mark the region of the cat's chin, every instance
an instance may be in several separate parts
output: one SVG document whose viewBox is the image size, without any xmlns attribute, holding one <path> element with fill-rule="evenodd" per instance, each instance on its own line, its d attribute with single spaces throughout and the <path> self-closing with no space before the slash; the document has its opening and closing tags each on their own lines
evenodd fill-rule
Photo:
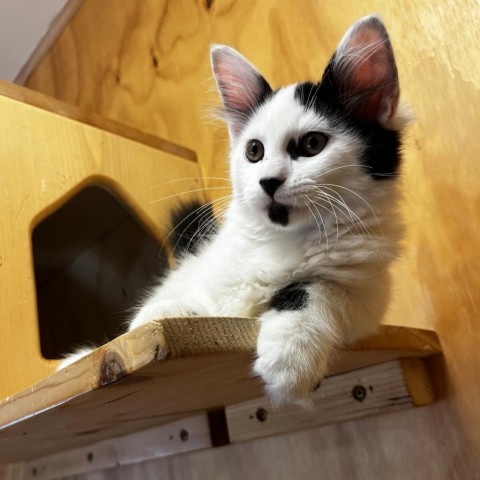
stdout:
<svg viewBox="0 0 480 480">
<path fill-rule="evenodd" d="M 281 230 L 290 230 L 298 228 L 302 226 L 308 218 L 308 213 L 298 206 L 288 205 L 278 202 L 272 201 L 265 209 L 268 219 L 270 225 Z"/>
<path fill-rule="evenodd" d="M 283 204 L 273 201 L 272 201 L 267 210 L 270 221 L 274 224 L 279 226 L 284 227 L 288 226 L 290 219 L 290 208 Z"/>
</svg>

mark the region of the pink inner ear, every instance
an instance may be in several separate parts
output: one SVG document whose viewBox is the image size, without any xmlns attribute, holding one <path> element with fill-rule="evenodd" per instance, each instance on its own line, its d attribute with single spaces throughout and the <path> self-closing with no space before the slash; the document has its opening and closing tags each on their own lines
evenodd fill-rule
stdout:
<svg viewBox="0 0 480 480">
<path fill-rule="evenodd" d="M 390 54 L 388 40 L 383 38 L 379 31 L 374 28 L 368 27 L 364 27 L 347 43 L 347 55 L 351 57 L 350 63 L 351 75 L 350 80 L 355 87 L 359 90 L 366 90 L 392 80 L 392 63 L 390 59 Z"/>
<path fill-rule="evenodd" d="M 242 112 L 250 110 L 253 106 L 257 97 L 260 93 L 259 78 L 259 74 L 254 70 L 252 66 L 242 59 L 226 55 L 219 59 L 215 66 L 215 72 L 221 91 L 225 105 L 229 109 Z"/>
<path fill-rule="evenodd" d="M 398 95 L 398 86 L 395 62 L 388 37 L 382 26 L 374 24 L 362 23 L 350 33 L 340 51 L 339 66 L 341 68 L 345 90 L 347 97 L 351 95 L 353 101 L 358 103 L 357 108 L 362 115 L 373 120 L 377 119 L 384 120 L 391 116 L 396 106 L 396 99 Z"/>
</svg>

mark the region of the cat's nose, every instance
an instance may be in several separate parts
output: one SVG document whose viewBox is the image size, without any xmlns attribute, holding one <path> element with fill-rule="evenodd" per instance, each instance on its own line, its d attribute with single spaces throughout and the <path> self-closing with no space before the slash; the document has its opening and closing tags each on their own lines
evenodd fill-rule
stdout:
<svg viewBox="0 0 480 480">
<path fill-rule="evenodd" d="M 273 177 L 269 177 L 271 178 L 266 178 L 260 179 L 260 181 L 259 182 L 262 188 L 269 196 L 273 197 L 275 193 L 278 188 L 284 181 L 284 179 L 275 178 Z"/>
</svg>

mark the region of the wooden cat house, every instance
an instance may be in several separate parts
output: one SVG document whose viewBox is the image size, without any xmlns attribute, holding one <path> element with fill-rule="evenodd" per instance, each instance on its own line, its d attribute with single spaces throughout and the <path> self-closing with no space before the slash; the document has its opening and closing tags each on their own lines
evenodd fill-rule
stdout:
<svg viewBox="0 0 480 480">
<path fill-rule="evenodd" d="M 194 152 L 107 120 L 20 87 L 0 82 L 0 197 L 2 217 L 0 224 L 0 464 L 9 463 L 26 475 L 17 478 L 47 478 L 135 462 L 160 455 L 216 446 L 323 424 L 432 403 L 433 396 L 429 379 L 421 358 L 440 352 L 435 333 L 406 328 L 384 327 L 376 337 L 347 348 L 332 365 L 329 378 L 314 403 L 326 416 L 295 410 L 267 415 L 261 382 L 250 374 L 258 327 L 256 319 L 194 318 L 160 319 L 121 336 L 123 323 L 142 292 L 169 262 L 169 254 L 160 249 L 168 234 L 169 212 L 182 191 L 202 199 L 201 173 Z M 113 340 L 64 370 L 54 373 L 60 355 L 88 340 L 100 344 Z M 189 444 L 189 432 L 195 433 Z"/>
<path fill-rule="evenodd" d="M 0 230 L 0 397 L 4 398 L 53 372 L 62 353 L 88 339 L 103 343 L 120 332 L 121 324 L 128 312 L 126 306 L 135 303 L 135 296 L 142 288 L 141 282 L 160 273 L 165 260 L 159 253 L 168 220 L 167 212 L 181 191 L 201 190 L 200 172 L 194 152 L 97 117 L 83 114 L 77 109 L 13 85 L 0 83 L 0 171 L 2 220 Z"/>
</svg>

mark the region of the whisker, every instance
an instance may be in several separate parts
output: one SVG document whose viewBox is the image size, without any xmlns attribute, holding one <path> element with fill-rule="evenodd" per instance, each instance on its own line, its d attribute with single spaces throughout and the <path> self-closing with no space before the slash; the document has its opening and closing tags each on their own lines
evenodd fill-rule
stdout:
<svg viewBox="0 0 480 480">
<path fill-rule="evenodd" d="M 200 221 L 203 216 L 207 214 L 207 210 L 209 206 L 213 206 L 215 202 L 228 202 L 231 196 L 229 195 L 211 201 L 204 204 L 197 208 L 188 215 L 183 219 L 172 229 L 164 240 L 159 250 L 162 251 L 172 234 L 183 224 L 191 217 L 195 215 L 200 212 Z M 171 257 L 173 256 L 178 245 L 179 238 L 173 247 L 167 261 L 170 261 Z M 192 225 L 198 218 L 193 217 L 195 218 L 187 225 L 185 229 Z"/>
<path fill-rule="evenodd" d="M 175 179 L 169 181 L 154 185 L 145 190 L 146 191 L 150 191 L 156 188 L 174 183 L 183 182 L 181 181 L 202 180 L 220 180 L 228 182 L 230 182 L 230 179 L 222 177 L 221 177 L 199 176 L 197 177 L 186 177 Z"/>
<path fill-rule="evenodd" d="M 322 186 L 327 186 L 341 188 L 348 191 L 364 202 L 364 203 L 369 209 L 373 215 L 380 230 L 382 236 L 384 236 L 381 226 L 380 222 L 373 208 L 368 201 L 367 201 L 360 195 L 356 192 L 351 189 L 348 188 L 340 185 L 330 184 L 322 184 Z"/>
<path fill-rule="evenodd" d="M 224 186 L 224 187 L 219 186 L 217 187 L 205 187 L 187 191 L 185 191 L 170 195 L 159 199 L 153 200 L 149 202 L 151 204 L 166 200 L 175 197 L 182 195 L 185 195 L 193 193 L 206 191 L 209 190 L 229 189 L 232 187 L 228 186 Z"/>
<path fill-rule="evenodd" d="M 314 219 L 317 224 L 319 231 L 319 244 L 321 244 L 322 235 L 322 231 L 317 219 L 314 213 L 309 204 L 310 203 L 310 199 L 306 196 L 302 195 L 305 201 L 305 204 L 311 213 Z M 323 226 L 323 230 L 325 234 L 326 248 L 327 254 L 329 250 L 328 234 L 326 229 L 325 224 L 321 215 L 317 209 L 317 213 L 318 213 Z"/>
</svg>

